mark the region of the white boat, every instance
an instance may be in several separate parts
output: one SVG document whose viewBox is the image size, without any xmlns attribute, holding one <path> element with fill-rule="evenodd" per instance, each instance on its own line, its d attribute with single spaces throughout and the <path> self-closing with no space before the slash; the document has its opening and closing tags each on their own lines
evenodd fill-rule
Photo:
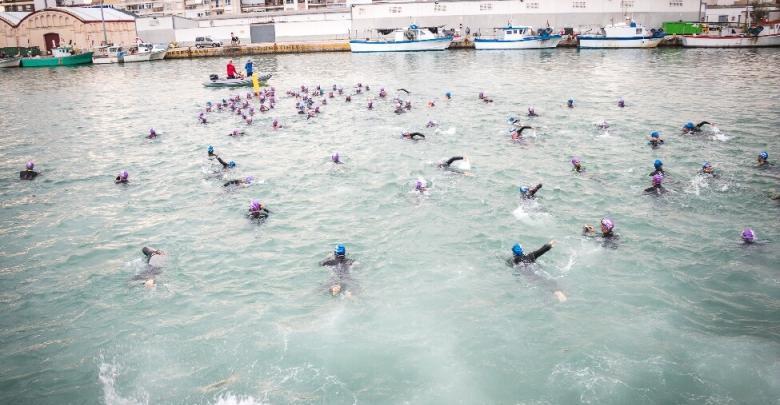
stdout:
<svg viewBox="0 0 780 405">
<path fill-rule="evenodd" d="M 123 56 L 123 62 L 126 63 L 138 62 L 149 61 L 152 55 L 150 51 L 148 51 L 146 47 L 137 46 L 133 46 L 128 49 L 127 53 Z"/>
<path fill-rule="evenodd" d="M 539 30 L 538 35 L 535 34 L 533 28 L 529 26 L 517 26 L 507 25 L 506 27 L 498 28 L 498 35 L 494 38 L 485 38 L 479 37 L 474 39 L 474 45 L 477 50 L 521 49 L 534 49 L 555 48 L 562 39 L 561 35 L 557 34 L 552 34 L 552 29 L 550 28 Z"/>
<path fill-rule="evenodd" d="M 579 44 L 579 48 L 656 48 L 665 35 L 662 30 L 649 30 L 633 21 L 627 23 L 614 24 L 603 28 L 600 34 L 578 35 Z"/>
<path fill-rule="evenodd" d="M 438 36 L 425 28 L 420 28 L 413 24 L 405 29 L 396 29 L 391 32 L 392 38 L 388 40 L 350 40 L 350 48 L 353 53 L 372 52 L 427 51 L 438 51 L 447 49 L 453 40 L 453 36 Z"/>
<path fill-rule="evenodd" d="M 142 48 L 147 51 L 151 53 L 150 60 L 160 60 L 164 59 L 167 53 L 167 48 L 162 45 L 158 44 L 144 43 L 139 44 L 139 48 Z"/>
<path fill-rule="evenodd" d="M 123 62 L 125 52 L 121 46 L 101 46 L 94 52 L 93 57 L 93 64 L 105 64 L 118 63 Z"/>
<path fill-rule="evenodd" d="M 0 59 L 0 68 L 19 67 L 20 65 L 21 57 L 7 57 L 9 58 L 4 58 Z"/>
<path fill-rule="evenodd" d="M 685 36 L 682 37 L 682 42 L 684 47 L 704 47 L 721 48 L 754 47 L 767 47 L 780 46 L 780 23 L 769 25 L 763 25 L 749 28 L 747 33 L 738 33 L 730 29 L 721 30 L 719 34 L 712 34 Z"/>
</svg>

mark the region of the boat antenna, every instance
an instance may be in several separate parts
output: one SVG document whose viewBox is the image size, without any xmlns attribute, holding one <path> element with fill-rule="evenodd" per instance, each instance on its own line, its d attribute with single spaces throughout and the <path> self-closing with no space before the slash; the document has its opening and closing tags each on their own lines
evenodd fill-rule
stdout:
<svg viewBox="0 0 780 405">
<path fill-rule="evenodd" d="M 105 24 L 104 11 L 104 0 L 101 0 L 100 10 L 101 16 L 102 26 L 104 37 L 104 45 L 108 45 L 106 28 Z"/>
</svg>

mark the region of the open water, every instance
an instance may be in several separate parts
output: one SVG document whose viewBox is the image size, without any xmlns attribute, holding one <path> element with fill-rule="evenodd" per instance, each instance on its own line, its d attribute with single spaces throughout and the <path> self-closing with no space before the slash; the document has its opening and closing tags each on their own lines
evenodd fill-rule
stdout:
<svg viewBox="0 0 780 405">
<path fill-rule="evenodd" d="M 755 158 L 763 149 L 780 162 L 780 52 L 776 50 L 657 50 L 581 51 L 563 49 L 550 51 L 274 55 L 254 57 L 262 73 L 272 73 L 279 100 L 274 111 L 258 115 L 249 128 L 230 113 L 210 113 L 205 127 L 195 119 L 205 104 L 239 92 L 202 88 L 208 73 L 223 73 L 225 59 L 182 60 L 112 66 L 0 70 L 0 404 L 253 404 L 257 403 L 408 404 L 780 404 L 780 205 L 768 196 L 780 186 L 780 165 L 756 169 Z M 358 81 L 371 86 L 370 93 L 331 100 L 313 120 L 297 114 L 285 91 L 301 85 L 343 86 L 348 93 Z M 318 265 L 340 241 L 357 263 L 352 269 L 352 298 L 327 294 L 333 273 Z M 142 246 L 161 248 L 170 257 L 153 290 L 132 279 L 144 270 Z M 504 264 L 515 241 L 531 251 L 553 238 L 558 244 L 529 270 L 511 269 Z M 617 249 L 581 235 L 582 225 L 611 217 L 620 236 Z M 664 160 L 669 192 L 663 198 L 643 195 L 655 158 Z M 435 162 L 460 153 L 470 156 L 470 176 L 440 170 Z M 507 118 L 513 114 L 535 127 L 521 144 L 509 140 Z M 248 221 L 245 210 L 255 197 L 273 211 L 263 225 Z M 209 144 L 238 167 L 228 174 L 217 173 L 205 150 Z M 716 127 L 692 138 L 678 135 L 685 121 L 713 121 Z M 535 203 L 522 204 L 517 186 L 544 183 Z M 42 174 L 33 182 L 19 182 L 17 172 L 32 158 Z M 412 112 L 394 115 L 390 100 L 396 94 L 413 102 Z M 223 181 L 250 175 L 257 179 L 251 186 L 226 191 Z M 719 179 L 702 179 L 695 174 L 706 159 L 722 173 Z M 761 243 L 745 247 L 738 236 L 746 225 L 754 228 Z M 650 130 L 663 131 L 667 143 L 654 151 L 645 141 Z M 417 177 L 424 177 L 432 188 L 426 197 L 410 192 Z M 420 143 L 399 139 L 400 131 L 420 130 L 428 136 Z M 587 172 L 575 175 L 568 162 L 573 155 L 583 159 Z M 130 172 L 130 185 L 115 185 L 113 179 L 122 168 Z M 550 293 L 557 285 L 569 298 L 561 303 Z M 541 116 L 532 120 L 521 115 L 532 104 Z M 328 159 L 337 150 L 346 164 L 335 167 Z M 151 126 L 162 134 L 156 141 L 143 139 Z M 612 125 L 605 133 L 593 125 L 605 118 Z M 247 131 L 243 138 L 226 136 L 234 127 Z M 488 105 L 477 100 L 480 90 L 495 100 Z M 391 93 L 386 101 L 375 98 L 381 86 Z M 271 131 L 271 119 L 278 118 L 285 128 Z M 366 109 L 368 98 L 376 99 L 373 112 Z M 423 128 L 431 118 L 439 129 Z"/>
</svg>

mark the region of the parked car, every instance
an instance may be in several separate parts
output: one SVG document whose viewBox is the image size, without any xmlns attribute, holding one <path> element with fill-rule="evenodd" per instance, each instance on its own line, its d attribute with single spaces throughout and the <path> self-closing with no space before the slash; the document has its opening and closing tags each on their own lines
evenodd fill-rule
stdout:
<svg viewBox="0 0 780 405">
<path fill-rule="evenodd" d="M 221 47 L 222 45 L 223 44 L 219 41 L 215 41 L 213 40 L 209 37 L 196 37 L 195 43 L 195 47 L 198 48 L 204 48 Z"/>
</svg>

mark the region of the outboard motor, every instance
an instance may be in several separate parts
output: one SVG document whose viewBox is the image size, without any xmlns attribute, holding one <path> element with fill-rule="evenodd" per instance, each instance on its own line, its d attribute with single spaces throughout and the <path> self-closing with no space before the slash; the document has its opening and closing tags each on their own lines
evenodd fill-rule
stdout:
<svg viewBox="0 0 780 405">
<path fill-rule="evenodd" d="M 219 79 L 218 75 L 216 74 L 210 74 L 209 77 L 211 81 L 215 81 Z"/>
</svg>

